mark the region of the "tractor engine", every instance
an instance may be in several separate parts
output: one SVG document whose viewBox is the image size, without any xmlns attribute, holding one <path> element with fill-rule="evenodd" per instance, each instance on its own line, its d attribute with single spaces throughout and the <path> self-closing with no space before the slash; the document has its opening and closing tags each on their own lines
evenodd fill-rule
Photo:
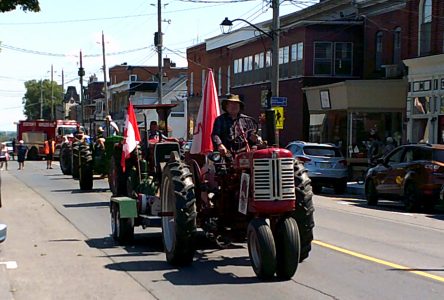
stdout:
<svg viewBox="0 0 444 300">
<path fill-rule="evenodd" d="M 237 155 L 234 162 L 234 169 L 242 172 L 240 181 L 239 200 L 242 201 L 248 200 L 247 213 L 257 215 L 268 215 L 281 214 L 295 209 L 295 199 L 294 160 L 290 151 L 279 148 L 268 148 Z M 246 214 L 247 211 L 240 211 L 243 204 L 239 203 L 240 212 Z"/>
</svg>

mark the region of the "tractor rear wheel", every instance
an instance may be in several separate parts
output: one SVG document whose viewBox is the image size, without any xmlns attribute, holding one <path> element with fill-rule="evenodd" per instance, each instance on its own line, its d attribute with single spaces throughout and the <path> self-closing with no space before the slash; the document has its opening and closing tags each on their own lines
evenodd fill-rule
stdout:
<svg viewBox="0 0 444 300">
<path fill-rule="evenodd" d="M 308 257 L 311 250 L 311 245 L 313 238 L 313 229 L 315 225 L 313 216 L 314 210 L 312 198 L 313 196 L 311 181 L 308 176 L 308 173 L 302 162 L 296 162 L 294 170 L 295 176 L 296 198 L 296 209 L 293 216 L 297 223 L 299 231 L 300 241 L 300 249 L 301 247 L 299 263 Z"/>
<path fill-rule="evenodd" d="M 293 217 L 287 217 L 280 220 L 277 224 L 275 233 L 274 233 L 276 245 L 277 268 L 276 272 L 278 277 L 285 280 L 291 279 L 295 273 L 297 269 L 299 263 L 300 255 L 300 241 L 299 232 L 298 228 L 297 223 Z"/>
<path fill-rule="evenodd" d="M 191 263 L 195 252 L 194 241 L 196 233 L 196 200 L 194 184 L 192 180 L 193 176 L 188 166 L 180 161 L 180 155 L 175 151 L 171 153 L 172 159 L 165 167 L 163 171 L 161 190 L 162 231 L 163 242 L 168 263 L 175 265 L 186 265 Z"/>
<path fill-rule="evenodd" d="M 264 218 L 255 218 L 250 221 L 247 231 L 247 243 L 249 255 L 254 272 L 259 278 L 267 280 L 273 277 L 276 271 L 277 265 L 275 241 L 270 227 Z"/>
<path fill-rule="evenodd" d="M 77 142 L 73 142 L 72 147 L 72 160 L 71 158 L 72 164 L 72 175 L 73 179 L 79 179 L 79 164 L 80 150 L 80 146 L 81 142 L 79 141 L 75 141 Z"/>
<path fill-rule="evenodd" d="M 86 143 L 81 143 L 80 146 L 80 162 L 79 179 L 80 189 L 83 190 L 91 190 L 93 187 L 93 159 L 91 150 L 88 144 Z"/>
<path fill-rule="evenodd" d="M 72 173 L 72 161 L 71 163 L 72 155 L 72 149 L 69 143 L 63 143 L 61 147 L 60 154 L 60 164 L 61 170 L 64 175 L 71 175 Z"/>
<path fill-rule="evenodd" d="M 115 241 L 119 243 L 119 245 L 124 245 L 128 244 L 132 242 L 134 238 L 134 220 L 131 218 L 120 218 L 120 211 L 118 203 L 111 203 L 111 218 L 112 236 Z"/>
</svg>

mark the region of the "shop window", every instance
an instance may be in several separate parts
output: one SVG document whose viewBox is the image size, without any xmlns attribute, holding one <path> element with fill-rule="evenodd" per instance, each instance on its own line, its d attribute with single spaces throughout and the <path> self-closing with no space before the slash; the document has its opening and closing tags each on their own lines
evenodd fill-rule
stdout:
<svg viewBox="0 0 444 300">
<path fill-rule="evenodd" d="M 430 126 L 427 118 L 424 118 L 420 119 L 413 119 L 412 128 L 412 139 L 410 142 L 414 143 L 423 142 L 428 142 L 429 140 L 429 130 Z"/>
<path fill-rule="evenodd" d="M 413 101 L 413 114 L 426 114 L 430 112 L 430 98 L 428 97 L 415 97 Z"/>
<path fill-rule="evenodd" d="M 401 144 L 402 132 L 402 112 L 388 112 L 383 114 L 374 112 L 355 112 L 350 114 L 351 122 L 350 135 L 349 139 L 352 143 L 348 145 L 348 153 L 349 157 L 358 158 L 367 158 L 369 148 L 371 144 L 369 140 L 369 136 L 375 136 L 382 144 L 386 139 L 388 137 L 392 137 L 395 142 L 395 146 Z"/>
<path fill-rule="evenodd" d="M 314 74 L 317 75 L 331 75 L 332 73 L 332 43 L 330 42 L 315 42 L 314 45 Z"/>
</svg>

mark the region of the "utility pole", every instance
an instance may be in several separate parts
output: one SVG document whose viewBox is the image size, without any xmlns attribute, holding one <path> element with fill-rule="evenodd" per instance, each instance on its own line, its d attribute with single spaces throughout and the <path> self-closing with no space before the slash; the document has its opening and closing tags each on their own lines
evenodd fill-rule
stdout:
<svg viewBox="0 0 444 300">
<path fill-rule="evenodd" d="M 41 79 L 40 90 L 40 119 L 43 119 L 43 79 Z"/>
<path fill-rule="evenodd" d="M 280 35 L 280 31 L 279 8 L 279 0 L 272 0 L 273 15 L 272 26 L 273 39 L 272 50 L 272 64 L 271 85 L 272 97 L 279 97 L 279 55 Z M 278 147 L 279 145 L 279 130 L 275 130 L 275 142 Z"/>
<path fill-rule="evenodd" d="M 81 110 L 81 123 L 83 127 L 84 125 L 84 112 L 83 87 L 83 77 L 85 74 L 84 67 L 83 69 L 82 62 L 82 52 L 80 49 L 80 66 L 78 72 L 79 77 L 80 75 L 80 92 Z"/>
<path fill-rule="evenodd" d="M 163 44 L 162 29 L 161 22 L 162 24 L 161 15 L 161 0 L 158 0 L 158 23 L 157 42 L 155 38 L 158 54 L 158 103 L 162 105 L 162 82 L 163 78 L 162 59 L 162 48 Z"/>
<path fill-rule="evenodd" d="M 106 71 L 107 73 L 106 66 L 105 51 L 104 34 L 102 30 L 102 47 L 103 65 L 104 83 L 104 88 L 105 106 L 105 111 L 106 115 L 109 115 L 109 106 L 108 102 L 107 85 L 107 78 Z"/>
<path fill-rule="evenodd" d="M 62 101 L 62 109 L 63 119 L 67 118 L 66 117 L 66 108 L 65 104 L 66 106 L 64 99 L 65 96 L 64 91 L 64 71 L 62 68 L 62 99 L 61 97 Z"/>
<path fill-rule="evenodd" d="M 56 119 L 54 117 L 54 103 L 53 86 L 53 66 L 51 63 L 51 120 L 52 120 Z"/>
</svg>

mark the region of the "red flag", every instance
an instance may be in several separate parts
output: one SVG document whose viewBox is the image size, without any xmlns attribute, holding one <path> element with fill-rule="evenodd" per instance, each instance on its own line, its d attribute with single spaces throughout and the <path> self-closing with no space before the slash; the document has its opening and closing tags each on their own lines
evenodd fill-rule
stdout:
<svg viewBox="0 0 444 300">
<path fill-rule="evenodd" d="M 197 118 L 193 135 L 193 141 L 190 153 L 195 154 L 199 153 L 204 154 L 213 151 L 213 146 L 211 138 L 211 134 L 213 129 L 214 121 L 220 114 L 218 95 L 213 74 L 212 69 L 208 69 L 208 75 L 206 80 Z"/>
<path fill-rule="evenodd" d="M 129 101 L 126 118 L 125 124 L 124 135 L 124 142 L 122 151 L 121 164 L 124 173 L 125 171 L 125 160 L 129 157 L 131 153 L 137 146 L 140 141 L 141 140 L 136 117 L 131 101 Z"/>
</svg>

